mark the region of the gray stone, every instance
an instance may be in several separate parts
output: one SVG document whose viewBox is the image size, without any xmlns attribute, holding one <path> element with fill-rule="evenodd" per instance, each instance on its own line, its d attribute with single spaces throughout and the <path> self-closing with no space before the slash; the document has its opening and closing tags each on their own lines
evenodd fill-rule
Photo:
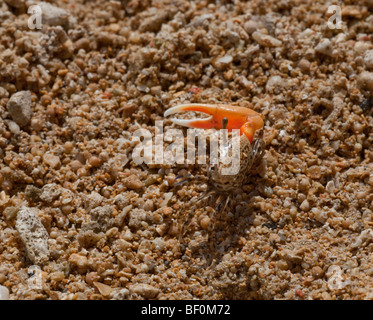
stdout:
<svg viewBox="0 0 373 320">
<path fill-rule="evenodd" d="M 69 15 L 67 11 L 61 8 L 59 8 L 46 2 L 39 2 L 38 5 L 40 6 L 42 13 L 42 22 L 51 26 L 61 26 L 63 27 L 68 25 L 69 21 Z"/>
<path fill-rule="evenodd" d="M 7 104 L 7 109 L 10 115 L 15 122 L 20 126 L 24 126 L 28 125 L 31 119 L 32 113 L 32 97 L 30 91 L 20 91 L 12 95 Z"/>
<path fill-rule="evenodd" d="M 50 251 L 49 253 L 48 242 L 49 236 L 45 228 L 41 222 L 38 216 L 38 208 L 30 208 L 23 206 L 19 211 L 17 215 L 16 228 L 24 245 L 25 245 L 28 257 L 34 264 L 39 265 L 46 263 L 49 259 Z"/>
</svg>

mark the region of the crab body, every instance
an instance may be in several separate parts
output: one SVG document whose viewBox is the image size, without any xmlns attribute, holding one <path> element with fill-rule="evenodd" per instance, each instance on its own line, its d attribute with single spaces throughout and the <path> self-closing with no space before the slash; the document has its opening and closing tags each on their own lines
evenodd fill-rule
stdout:
<svg viewBox="0 0 373 320">
<path fill-rule="evenodd" d="M 248 175 L 248 173 L 252 166 L 261 155 L 263 150 L 260 137 L 253 145 L 252 142 L 256 131 L 262 128 L 264 124 L 261 115 L 251 109 L 243 107 L 218 104 L 213 105 L 203 104 L 183 104 L 169 109 L 165 112 L 165 116 L 185 111 L 192 111 L 210 114 L 210 117 L 203 119 L 170 119 L 176 124 L 181 125 L 186 127 L 208 129 L 214 128 L 217 129 L 240 129 L 240 165 L 238 173 L 234 175 L 224 175 L 222 169 L 230 165 L 220 162 L 216 165 L 210 165 L 208 169 L 208 177 L 211 185 L 215 192 L 225 194 L 230 193 L 244 184 Z M 229 152 L 228 156 L 232 155 L 232 149 L 230 145 L 228 148 Z"/>
<path fill-rule="evenodd" d="M 238 173 L 232 177 L 231 175 L 223 175 L 223 169 L 228 167 L 231 164 L 227 164 L 220 162 L 215 166 L 213 165 L 208 168 L 208 174 L 209 180 L 215 190 L 220 193 L 229 193 L 242 186 L 247 178 L 247 173 L 251 168 L 253 164 L 255 157 L 251 144 L 246 135 L 240 135 L 240 164 Z M 232 149 L 229 145 L 228 148 L 229 155 L 231 157 Z"/>
</svg>

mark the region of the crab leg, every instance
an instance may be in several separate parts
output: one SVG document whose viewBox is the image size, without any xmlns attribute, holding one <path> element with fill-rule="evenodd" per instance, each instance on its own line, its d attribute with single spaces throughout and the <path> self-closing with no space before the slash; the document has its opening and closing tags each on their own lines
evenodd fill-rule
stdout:
<svg viewBox="0 0 373 320">
<path fill-rule="evenodd" d="M 248 108 L 243 107 L 219 104 L 183 104 L 168 109 L 164 115 L 166 117 L 180 112 L 191 111 L 200 112 L 211 115 L 210 117 L 203 119 L 170 119 L 174 123 L 182 126 L 194 128 L 209 129 L 213 128 L 218 129 L 223 129 L 224 126 L 227 130 L 240 129 L 241 134 L 245 134 L 251 143 L 252 141 L 256 130 L 262 128 L 264 124 L 260 115 L 256 112 Z M 228 122 L 224 121 L 224 118 L 228 119 Z"/>
</svg>

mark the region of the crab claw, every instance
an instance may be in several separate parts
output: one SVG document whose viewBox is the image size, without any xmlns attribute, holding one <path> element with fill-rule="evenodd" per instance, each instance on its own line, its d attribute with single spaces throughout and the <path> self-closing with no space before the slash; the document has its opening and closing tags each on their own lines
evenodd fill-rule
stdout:
<svg viewBox="0 0 373 320">
<path fill-rule="evenodd" d="M 264 123 L 260 115 L 256 112 L 248 108 L 236 106 L 217 104 L 183 104 L 168 109 L 164 115 L 165 117 L 179 112 L 192 111 L 209 114 L 210 117 L 202 119 L 171 119 L 172 122 L 179 125 L 192 128 L 211 129 L 213 128 L 218 129 L 223 129 L 224 127 L 229 130 L 236 129 L 240 129 L 241 133 L 246 135 L 251 143 L 254 136 L 255 131 L 263 127 Z M 224 118 L 228 119 L 228 122 L 224 121 Z"/>
</svg>

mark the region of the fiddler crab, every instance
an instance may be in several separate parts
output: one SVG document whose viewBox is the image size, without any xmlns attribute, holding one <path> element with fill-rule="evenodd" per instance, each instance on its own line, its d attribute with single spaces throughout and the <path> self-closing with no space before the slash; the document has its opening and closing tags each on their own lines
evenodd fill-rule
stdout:
<svg viewBox="0 0 373 320">
<path fill-rule="evenodd" d="M 204 113 L 211 116 L 203 119 L 171 119 L 172 122 L 178 125 L 191 128 L 210 129 L 228 129 L 229 132 L 233 129 L 240 129 L 240 165 L 239 172 L 235 175 L 222 175 L 222 168 L 227 165 L 219 160 L 218 164 L 209 166 L 207 172 L 209 186 L 207 190 L 199 199 L 207 197 L 213 194 L 219 194 L 219 199 L 215 202 L 219 204 L 226 196 L 224 211 L 227 204 L 233 191 L 243 186 L 247 180 L 249 171 L 256 162 L 262 158 L 264 148 L 261 137 L 262 131 L 258 138 L 253 142 L 255 132 L 263 127 L 264 123 L 260 114 L 249 108 L 222 104 L 196 104 L 184 104 L 169 108 L 164 115 L 166 117 L 181 112 L 191 111 Z"/>
</svg>

